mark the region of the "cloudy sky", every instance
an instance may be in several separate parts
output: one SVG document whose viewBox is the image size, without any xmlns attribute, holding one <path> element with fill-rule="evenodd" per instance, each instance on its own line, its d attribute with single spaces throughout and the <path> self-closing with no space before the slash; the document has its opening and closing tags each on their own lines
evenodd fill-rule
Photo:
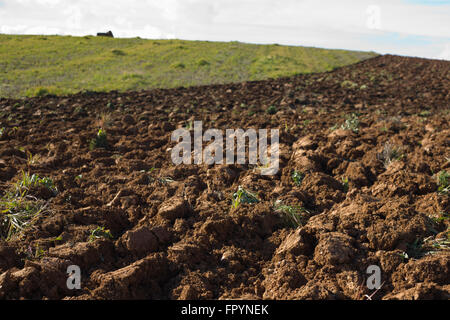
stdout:
<svg viewBox="0 0 450 320">
<path fill-rule="evenodd" d="M 274 43 L 294 45 L 361 50 L 450 60 L 450 0 L 267 0 L 65 0 L 0 0 L 0 33 L 15 34 L 40 34 L 85 35 L 112 30 L 116 37 L 173 38 L 194 40 L 235 41 L 255 43 Z"/>
</svg>

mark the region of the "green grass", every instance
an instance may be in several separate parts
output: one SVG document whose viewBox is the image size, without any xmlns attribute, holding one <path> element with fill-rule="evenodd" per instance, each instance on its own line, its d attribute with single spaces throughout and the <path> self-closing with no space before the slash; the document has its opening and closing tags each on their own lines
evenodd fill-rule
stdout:
<svg viewBox="0 0 450 320">
<path fill-rule="evenodd" d="M 94 240 L 102 238 L 109 239 L 113 239 L 113 237 L 110 231 L 111 230 L 105 230 L 105 227 L 97 227 L 96 229 L 92 230 L 89 236 L 89 242 L 96 241 Z"/>
<path fill-rule="evenodd" d="M 46 210 L 47 205 L 45 201 L 28 197 L 20 197 L 16 198 L 4 198 L 0 200 L 1 219 L 0 220 L 0 238 L 8 240 L 14 235 L 21 232 L 26 228 L 32 225 L 34 218 Z"/>
<path fill-rule="evenodd" d="M 450 173 L 444 170 L 438 173 L 438 192 L 442 194 L 448 194 L 450 190 Z"/>
<path fill-rule="evenodd" d="M 281 215 L 285 222 L 289 227 L 298 228 L 296 227 L 303 226 L 307 221 L 309 212 L 301 206 L 295 206 L 287 205 L 283 204 L 279 199 L 274 204 L 274 210 Z"/>
<path fill-rule="evenodd" d="M 350 130 L 354 132 L 354 133 L 358 133 L 359 131 L 359 119 L 357 114 L 353 113 L 351 115 L 347 115 L 344 124 L 341 125 L 341 129 L 346 130 Z"/>
<path fill-rule="evenodd" d="M 275 106 L 271 105 L 266 111 L 269 115 L 273 115 L 277 113 L 277 110 Z"/>
<path fill-rule="evenodd" d="M 434 236 L 431 236 L 423 240 L 417 239 L 412 243 L 408 244 L 406 257 L 409 258 L 409 257 L 418 259 L 424 256 L 429 255 L 437 254 L 437 253 L 450 250 L 450 228 L 448 228 L 444 234 L 444 235 L 438 238 Z"/>
<path fill-rule="evenodd" d="M 232 207 L 236 209 L 242 203 L 252 204 L 260 202 L 257 196 L 257 195 L 247 190 L 246 190 L 241 186 L 239 186 L 237 192 L 233 194 L 232 201 Z"/>
<path fill-rule="evenodd" d="M 42 96 L 48 94 L 69 94 L 85 90 L 104 91 L 117 90 L 121 91 L 146 89 L 158 87 L 166 88 L 221 83 L 237 82 L 289 76 L 304 73 L 329 71 L 335 68 L 376 56 L 376 53 L 288 46 L 247 44 L 236 42 L 216 42 L 173 40 L 148 40 L 136 38 L 126 39 L 95 37 L 0 35 L 0 97 Z"/>
<path fill-rule="evenodd" d="M 106 132 L 102 129 L 99 129 L 99 130 L 96 137 L 90 141 L 90 145 L 89 146 L 90 150 L 92 150 L 96 148 L 107 148 L 108 146 L 107 136 Z"/>
<path fill-rule="evenodd" d="M 21 196 L 22 197 L 32 192 L 32 190 L 40 186 L 42 186 L 46 188 L 54 194 L 56 195 L 58 191 L 53 182 L 51 178 L 45 177 L 40 177 L 36 174 L 30 175 L 28 174 L 30 173 L 22 172 L 22 178 L 14 184 L 14 196 L 17 197 Z"/>
<path fill-rule="evenodd" d="M 353 113 L 352 114 L 346 115 L 345 118 L 346 119 L 344 123 L 340 125 L 336 124 L 328 129 L 331 131 L 334 131 L 338 129 L 349 130 L 353 131 L 354 133 L 358 133 L 359 131 L 359 119 L 357 114 Z"/>
<path fill-rule="evenodd" d="M 304 178 L 304 174 L 295 170 L 294 170 L 291 177 L 296 186 L 300 186 Z"/>
<path fill-rule="evenodd" d="M 345 193 L 347 193 L 349 189 L 349 182 L 348 177 L 342 177 L 342 185 Z"/>
<path fill-rule="evenodd" d="M 33 190 L 39 187 L 45 187 L 55 195 L 57 194 L 57 189 L 50 178 L 44 177 L 42 178 L 35 174 L 31 175 L 23 171 L 21 179 L 11 186 L 0 199 L 0 239 L 4 239 L 9 240 L 16 234 L 20 233 L 24 230 L 32 225 L 36 217 L 47 211 L 48 202 L 33 195 Z"/>
</svg>

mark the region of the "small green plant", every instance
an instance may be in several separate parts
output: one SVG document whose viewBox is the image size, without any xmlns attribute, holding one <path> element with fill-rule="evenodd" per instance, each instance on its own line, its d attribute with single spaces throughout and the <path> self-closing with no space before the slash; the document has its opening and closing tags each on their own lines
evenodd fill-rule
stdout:
<svg viewBox="0 0 450 320">
<path fill-rule="evenodd" d="M 0 130 L 0 139 L 2 137 L 5 131 L 5 127 L 1 127 Z"/>
<path fill-rule="evenodd" d="M 407 255 L 410 257 L 415 258 L 419 258 L 423 256 L 424 252 L 423 241 L 419 239 L 416 239 L 414 242 L 407 245 Z"/>
<path fill-rule="evenodd" d="M 354 82 L 349 80 L 345 80 L 341 82 L 341 87 L 344 88 L 349 89 L 353 89 L 359 87 L 357 86 L 359 85 Z"/>
<path fill-rule="evenodd" d="M 300 186 L 304 178 L 304 174 L 295 170 L 294 170 L 291 177 L 296 186 Z"/>
<path fill-rule="evenodd" d="M 32 153 L 28 152 L 27 153 L 27 163 L 29 166 L 38 163 L 41 157 L 37 154 L 36 155 L 32 155 Z"/>
<path fill-rule="evenodd" d="M 105 227 L 97 227 L 96 229 L 92 230 L 90 235 L 89 237 L 89 241 L 91 242 L 101 238 L 109 239 L 113 239 L 113 237 L 110 231 L 111 230 L 105 230 Z"/>
<path fill-rule="evenodd" d="M 360 125 L 359 119 L 357 114 L 353 113 L 351 115 L 347 115 L 344 124 L 342 124 L 341 129 L 346 130 L 350 130 L 354 132 L 354 133 L 358 133 L 359 131 L 359 123 Z"/>
<path fill-rule="evenodd" d="M 339 128 L 339 124 L 336 124 L 329 128 L 330 131 L 334 131 L 338 129 Z"/>
<path fill-rule="evenodd" d="M 407 261 L 409 258 L 408 254 L 406 252 L 402 252 L 398 254 L 404 259 L 402 260 Z"/>
<path fill-rule="evenodd" d="M 190 130 L 193 129 L 193 123 L 192 121 L 188 121 L 187 123 L 186 121 L 185 128 L 186 130 Z"/>
<path fill-rule="evenodd" d="M 90 143 L 90 150 L 92 150 L 96 148 L 107 148 L 108 146 L 107 136 L 106 132 L 102 129 L 99 129 L 96 138 L 92 139 Z"/>
<path fill-rule="evenodd" d="M 113 102 L 109 102 L 107 103 L 107 107 L 110 111 L 114 111 L 116 108 L 115 104 Z"/>
<path fill-rule="evenodd" d="M 440 217 L 433 217 L 432 220 L 436 223 L 438 224 L 444 222 L 444 221 L 448 221 L 450 218 L 450 214 L 449 214 L 445 212 L 441 212 L 439 216 Z"/>
<path fill-rule="evenodd" d="M 347 193 L 349 189 L 349 181 L 347 177 L 342 177 L 342 183 L 344 190 L 345 193 Z"/>
<path fill-rule="evenodd" d="M 22 197 L 26 196 L 31 190 L 37 187 L 42 186 L 46 188 L 54 194 L 57 195 L 58 191 L 54 184 L 52 179 L 47 177 L 40 177 L 36 174 L 30 175 L 29 173 L 22 171 L 22 178 L 17 181 L 14 185 L 15 189 L 13 196 L 17 197 L 21 196 Z"/>
<path fill-rule="evenodd" d="M 79 116 L 83 116 L 87 115 L 87 113 L 86 109 L 82 106 L 78 106 L 74 108 L 74 111 L 73 111 L 75 115 Z"/>
<path fill-rule="evenodd" d="M 377 159 L 382 162 L 383 162 L 385 168 L 387 168 L 392 162 L 400 160 L 404 157 L 404 155 L 401 147 L 396 146 L 388 142 L 386 142 L 384 146 L 383 150 L 381 153 L 377 154 Z"/>
<path fill-rule="evenodd" d="M 273 115 L 277 113 L 277 108 L 275 106 L 271 105 L 271 107 L 270 105 L 266 111 L 268 113 L 266 114 Z"/>
<path fill-rule="evenodd" d="M 241 203 L 245 203 L 250 204 L 258 203 L 259 201 L 258 197 L 254 194 L 246 190 L 241 186 L 239 186 L 237 192 L 233 194 L 233 198 L 232 202 L 234 208 L 237 208 Z"/>
<path fill-rule="evenodd" d="M 281 214 L 285 221 L 287 225 L 296 228 L 305 224 L 307 220 L 309 212 L 301 206 L 292 206 L 283 204 L 281 200 L 277 200 L 274 204 L 274 208 L 275 212 Z"/>
<path fill-rule="evenodd" d="M 62 241 L 63 241 L 63 239 L 61 235 L 57 237 L 56 237 L 50 240 L 53 241 L 56 246 L 56 244 L 57 242 Z"/>
<path fill-rule="evenodd" d="M 419 113 L 420 118 L 421 117 L 428 117 L 432 114 L 431 113 L 429 110 L 425 110 Z"/>
<path fill-rule="evenodd" d="M 39 247 L 38 243 L 37 245 L 36 243 L 36 248 L 34 256 L 35 259 L 40 259 L 45 256 L 46 252 L 43 248 Z"/>
<path fill-rule="evenodd" d="M 438 172 L 438 192 L 441 194 L 448 194 L 450 190 L 450 173 L 449 173 L 445 170 Z"/>
</svg>

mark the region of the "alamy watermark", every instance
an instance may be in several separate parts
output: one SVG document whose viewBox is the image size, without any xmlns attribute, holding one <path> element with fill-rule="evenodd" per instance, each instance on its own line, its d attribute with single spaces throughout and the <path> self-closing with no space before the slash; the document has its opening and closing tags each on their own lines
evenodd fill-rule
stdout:
<svg viewBox="0 0 450 320">
<path fill-rule="evenodd" d="M 175 165 L 184 164 L 205 164 L 209 165 L 216 164 L 246 164 L 246 155 L 248 150 L 248 164 L 255 165 L 261 164 L 260 169 L 262 175 L 275 175 L 279 169 L 279 129 L 270 129 L 270 153 L 268 147 L 268 129 L 249 129 L 245 131 L 241 129 L 226 129 L 225 131 L 217 129 L 209 129 L 203 133 L 203 126 L 202 121 L 194 121 L 193 153 L 192 150 L 192 142 L 191 131 L 185 128 L 181 128 L 174 131 L 171 136 L 171 140 L 179 143 L 171 150 L 171 157 L 172 161 Z M 204 149 L 203 143 L 209 143 Z"/>
<path fill-rule="evenodd" d="M 372 300 L 376 293 L 383 287 L 384 283 L 385 282 L 381 283 L 381 269 L 379 266 L 375 265 L 369 265 L 366 271 L 366 272 L 369 276 L 366 281 L 366 285 L 369 290 L 374 290 L 370 295 L 368 294 L 364 295 L 364 299 L 365 298 L 369 300 Z"/>
<path fill-rule="evenodd" d="M 375 265 L 370 265 L 367 269 L 366 273 L 370 275 L 367 280 L 366 284 L 368 289 L 373 290 L 379 290 L 381 287 L 381 270 L 379 266 Z"/>
<path fill-rule="evenodd" d="M 77 289 L 81 289 L 81 271 L 79 266 L 75 265 L 72 265 L 68 266 L 67 271 L 68 277 L 66 283 L 68 289 L 72 290 Z"/>
</svg>

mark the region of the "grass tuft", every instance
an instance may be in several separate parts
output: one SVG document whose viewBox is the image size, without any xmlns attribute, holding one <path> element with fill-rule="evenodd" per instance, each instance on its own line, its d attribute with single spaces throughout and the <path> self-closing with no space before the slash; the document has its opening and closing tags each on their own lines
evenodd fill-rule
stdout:
<svg viewBox="0 0 450 320">
<path fill-rule="evenodd" d="M 105 229 L 105 227 L 97 227 L 96 229 L 92 230 L 89 236 L 89 242 L 96 241 L 94 240 L 102 238 L 109 239 L 113 239 L 113 237 L 110 231 L 110 230 Z"/>
<path fill-rule="evenodd" d="M 288 226 L 296 228 L 305 224 L 308 218 L 309 212 L 304 208 L 300 206 L 292 206 L 283 204 L 281 200 L 277 200 L 274 204 L 274 208 L 275 212 L 281 214 L 285 221 Z"/>
<path fill-rule="evenodd" d="M 403 152 L 401 147 L 396 146 L 388 142 L 386 142 L 384 146 L 383 150 L 381 153 L 377 154 L 377 159 L 382 162 L 383 162 L 385 168 L 387 168 L 395 161 L 401 160 L 404 156 Z"/>
<path fill-rule="evenodd" d="M 89 148 L 92 150 L 96 148 L 106 148 L 108 147 L 108 143 L 106 131 L 102 129 L 99 129 L 99 130 L 96 137 L 95 138 L 91 140 Z"/>
<path fill-rule="evenodd" d="M 359 123 L 360 125 L 359 119 L 357 114 L 353 113 L 351 115 L 347 115 L 344 124 L 341 125 L 341 129 L 354 131 L 354 133 L 358 133 L 359 131 Z"/>
<path fill-rule="evenodd" d="M 277 113 L 277 109 L 276 107 L 272 105 L 271 107 L 270 105 L 266 111 L 268 113 L 266 114 L 273 115 Z"/>
<path fill-rule="evenodd" d="M 342 185 L 345 193 L 347 193 L 349 189 L 349 182 L 348 177 L 342 177 Z"/>
<path fill-rule="evenodd" d="M 44 188 L 53 195 L 56 195 L 57 189 L 54 185 L 52 180 L 46 177 L 42 178 L 35 174 L 31 175 L 22 171 L 22 178 L 10 187 L 0 199 L 0 238 L 9 240 L 15 235 L 23 231 L 32 225 L 36 217 L 47 211 L 48 202 L 31 194 L 38 188 Z"/>
<path fill-rule="evenodd" d="M 291 176 L 292 179 L 295 185 L 300 186 L 303 180 L 305 175 L 302 173 L 295 170 L 294 170 Z"/>
<path fill-rule="evenodd" d="M 450 190 L 450 173 L 449 173 L 445 170 L 444 170 L 440 172 L 439 173 L 437 178 L 438 182 L 438 192 L 441 194 L 448 194 Z"/>
<path fill-rule="evenodd" d="M 55 195 L 59 192 L 58 191 L 54 184 L 52 179 L 47 177 L 41 177 L 36 174 L 30 175 L 29 173 L 22 171 L 22 177 L 14 185 L 14 190 L 13 197 L 22 197 L 30 193 L 34 190 L 40 187 L 44 187 Z"/>
<path fill-rule="evenodd" d="M 232 201 L 232 205 L 235 209 L 236 208 L 242 203 L 252 204 L 257 203 L 260 201 L 257 196 L 251 192 L 246 190 L 241 186 L 239 186 L 237 192 L 233 194 Z"/>
</svg>

